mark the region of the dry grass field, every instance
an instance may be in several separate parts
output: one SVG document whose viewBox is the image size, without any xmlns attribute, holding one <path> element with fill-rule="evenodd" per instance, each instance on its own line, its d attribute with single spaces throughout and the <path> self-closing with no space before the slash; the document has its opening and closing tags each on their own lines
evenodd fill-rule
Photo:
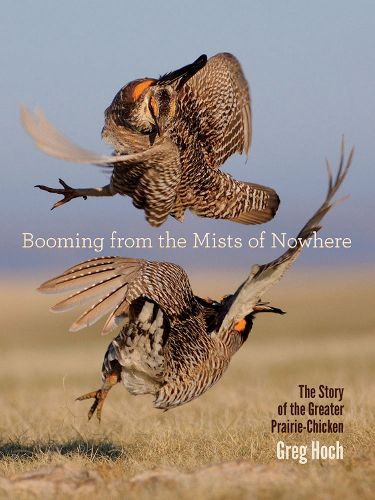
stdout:
<svg viewBox="0 0 375 500">
<path fill-rule="evenodd" d="M 88 402 L 75 402 L 76 396 L 99 387 L 101 361 L 109 338 L 100 336 L 97 326 L 78 334 L 67 334 L 70 315 L 54 315 L 47 310 L 55 298 L 38 295 L 33 291 L 38 281 L 10 285 L 4 281 L 1 287 L 2 320 L 0 377 L 1 385 L 0 441 L 0 493 L 9 498 L 81 498 L 178 499 L 307 498 L 373 498 L 375 487 L 375 315 L 373 282 L 375 275 L 366 270 L 330 272 L 318 267 L 312 274 L 295 269 L 267 295 L 273 304 L 288 311 L 284 317 L 264 315 L 258 318 L 248 342 L 236 356 L 224 378 L 202 397 L 187 405 L 165 413 L 152 409 L 152 397 L 132 397 L 120 385 L 112 391 L 104 408 L 101 425 L 95 420 L 87 422 Z M 341 435 L 279 435 L 270 433 L 270 423 L 280 402 L 298 400 L 297 384 L 344 386 L 345 432 Z M 344 448 L 344 461 L 310 461 L 305 465 L 276 459 L 276 442 L 281 439 L 291 444 L 309 444 L 313 438 L 329 445 L 339 439 Z M 192 276 L 195 291 L 204 295 L 218 296 L 236 286 L 242 276 L 223 276 L 219 285 L 209 273 L 205 278 Z"/>
</svg>

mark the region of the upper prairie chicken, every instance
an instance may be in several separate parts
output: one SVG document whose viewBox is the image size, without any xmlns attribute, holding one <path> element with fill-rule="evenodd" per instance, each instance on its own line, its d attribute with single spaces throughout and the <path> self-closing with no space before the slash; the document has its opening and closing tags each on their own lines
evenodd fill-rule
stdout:
<svg viewBox="0 0 375 500">
<path fill-rule="evenodd" d="M 166 410 L 187 403 L 202 394 L 221 378 L 233 355 L 247 339 L 256 313 L 269 312 L 283 314 L 281 310 L 260 301 L 263 294 L 280 279 L 289 266 L 296 260 L 303 247 L 303 242 L 319 229 L 321 221 L 332 205 L 332 199 L 347 174 L 352 158 L 352 151 L 345 166 L 342 149 L 341 163 L 334 183 L 330 169 L 328 192 L 326 198 L 321 206 L 303 227 L 297 236 L 298 246 L 288 250 L 276 260 L 261 266 L 253 266 L 250 275 L 236 291 L 219 301 L 201 298 L 193 294 L 188 277 L 183 269 L 175 264 L 117 257 L 103 257 L 87 261 L 70 268 L 61 275 L 41 285 L 40 291 L 50 293 L 78 289 L 78 291 L 53 307 L 54 311 L 65 311 L 83 304 L 91 305 L 71 327 L 71 331 L 77 331 L 94 323 L 104 315 L 110 313 L 103 330 L 106 334 L 121 320 L 125 319 L 125 325 L 118 336 L 111 342 L 105 355 L 102 370 L 103 385 L 100 389 L 81 396 L 79 400 L 94 398 L 94 402 L 89 412 L 90 419 L 96 409 L 99 420 L 104 401 L 111 387 L 122 380 L 128 391 L 135 395 L 149 393 L 155 396 L 154 407 Z"/>
<path fill-rule="evenodd" d="M 182 222 L 186 208 L 203 217 L 231 220 L 246 224 L 258 224 L 266 222 L 273 218 L 279 205 L 279 198 L 273 189 L 255 184 L 235 180 L 219 168 L 233 153 L 249 152 L 251 140 L 251 112 L 248 86 L 238 61 L 232 54 L 220 53 L 208 59 L 204 54 L 191 64 L 156 79 L 148 78 L 132 81 L 119 91 L 105 113 L 105 123 L 102 133 L 102 138 L 114 148 L 114 156 L 98 156 L 71 143 L 48 122 L 42 113 L 32 115 L 26 108 L 22 108 L 21 117 L 23 124 L 39 148 L 48 154 L 67 160 L 108 165 L 112 170 L 111 182 L 102 188 L 74 189 L 61 180 L 62 190 L 39 185 L 41 189 L 65 196 L 53 207 L 58 207 L 76 197 L 126 195 L 131 197 L 135 206 L 145 211 L 146 218 L 152 226 L 160 226 L 170 214 Z"/>
</svg>

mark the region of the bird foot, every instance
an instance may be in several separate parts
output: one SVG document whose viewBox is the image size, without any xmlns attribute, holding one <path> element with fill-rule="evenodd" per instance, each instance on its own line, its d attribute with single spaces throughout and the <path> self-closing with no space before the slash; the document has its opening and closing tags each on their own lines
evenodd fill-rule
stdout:
<svg viewBox="0 0 375 500">
<path fill-rule="evenodd" d="M 101 421 L 101 414 L 104 402 L 111 388 L 115 385 L 121 380 L 121 376 L 118 370 L 115 369 L 108 373 L 107 372 L 105 379 L 101 388 L 95 391 L 90 392 L 79 397 L 75 399 L 79 401 L 93 398 L 95 400 L 90 409 L 88 413 L 88 420 L 90 420 L 95 412 L 98 420 Z"/>
<path fill-rule="evenodd" d="M 88 413 L 88 420 L 90 420 L 96 411 L 96 416 L 100 423 L 101 420 L 101 414 L 104 402 L 108 394 L 109 390 L 102 389 L 98 389 L 98 390 L 90 392 L 81 396 L 75 399 L 78 401 L 82 401 L 82 400 L 94 398 L 95 400 L 90 409 Z"/>
<path fill-rule="evenodd" d="M 63 195 L 63 199 L 58 201 L 52 206 L 51 210 L 55 209 L 55 208 L 59 207 L 75 198 L 82 197 L 86 200 L 87 196 L 82 194 L 77 190 L 73 188 L 68 185 L 61 179 L 59 179 L 59 183 L 63 186 L 63 189 L 59 188 L 52 188 L 42 185 L 36 185 L 35 187 L 48 192 L 53 193 L 59 194 Z"/>
</svg>

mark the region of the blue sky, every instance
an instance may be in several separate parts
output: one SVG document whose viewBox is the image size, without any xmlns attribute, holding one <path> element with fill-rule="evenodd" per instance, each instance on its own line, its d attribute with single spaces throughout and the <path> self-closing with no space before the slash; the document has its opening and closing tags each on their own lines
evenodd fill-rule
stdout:
<svg viewBox="0 0 375 500">
<path fill-rule="evenodd" d="M 353 239 L 352 250 L 307 250 L 302 257 L 302 265 L 349 265 L 372 262 L 374 251 L 374 215 L 375 61 L 375 4 L 370 1 L 246 1 L 134 2 L 116 1 L 16 2 L 5 0 L 2 4 L 2 27 L 0 31 L 1 85 L 1 126 L 3 174 L 1 188 L 2 254 L 1 269 L 12 273 L 43 268 L 57 270 L 96 254 L 81 250 L 47 251 L 22 249 L 21 232 L 31 232 L 39 236 L 76 235 L 108 236 L 113 229 L 126 236 L 155 236 L 166 231 L 190 239 L 193 232 L 223 235 L 231 234 L 245 239 L 263 230 L 295 234 L 322 201 L 326 188 L 325 157 L 337 164 L 341 134 L 345 133 L 348 144 L 356 147 L 354 165 L 341 192 L 352 197 L 328 216 L 321 236 L 345 236 Z M 253 103 L 253 144 L 248 163 L 240 155 L 230 159 L 223 168 L 235 177 L 272 186 L 279 192 L 282 201 L 278 215 L 271 223 L 261 227 L 235 225 L 227 222 L 200 219 L 189 215 L 183 225 L 172 220 L 157 230 L 151 228 L 127 198 L 77 200 L 53 212 L 49 210 L 55 198 L 32 188 L 34 184 L 56 185 L 59 176 L 74 187 L 100 186 L 107 182 L 106 176 L 96 167 L 71 164 L 50 158 L 37 151 L 19 124 L 19 105 L 41 106 L 50 120 L 75 142 L 99 152 L 110 152 L 100 139 L 104 111 L 120 87 L 135 78 L 162 74 L 190 62 L 202 53 L 213 54 L 228 50 L 239 58 L 250 85 Z M 267 248 L 262 251 L 188 249 L 167 252 L 159 249 L 125 252 L 134 256 L 175 261 L 188 268 L 214 266 L 243 266 L 255 262 L 265 262 L 279 253 Z"/>
</svg>

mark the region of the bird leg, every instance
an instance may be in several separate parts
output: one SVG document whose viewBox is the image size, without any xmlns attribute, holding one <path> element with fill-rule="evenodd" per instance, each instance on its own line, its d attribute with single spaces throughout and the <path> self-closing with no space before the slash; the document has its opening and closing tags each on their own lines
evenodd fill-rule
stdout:
<svg viewBox="0 0 375 500">
<path fill-rule="evenodd" d="M 117 372 L 113 371 L 107 375 L 101 388 L 95 391 L 90 392 L 79 397 L 75 399 L 80 401 L 93 398 L 95 400 L 90 409 L 88 413 L 88 420 L 90 420 L 95 412 L 98 420 L 101 421 L 101 414 L 104 402 L 111 388 L 115 385 L 120 381 L 120 377 Z"/>
<path fill-rule="evenodd" d="M 86 200 L 88 196 L 113 196 L 114 193 L 110 184 L 104 186 L 99 188 L 87 188 L 75 189 L 66 184 L 62 179 L 59 179 L 59 183 L 64 187 L 62 188 L 51 188 L 44 185 L 35 185 L 40 189 L 49 192 L 63 195 L 63 199 L 58 201 L 53 205 L 51 211 L 55 208 L 59 207 L 75 198 L 82 197 Z"/>
</svg>

